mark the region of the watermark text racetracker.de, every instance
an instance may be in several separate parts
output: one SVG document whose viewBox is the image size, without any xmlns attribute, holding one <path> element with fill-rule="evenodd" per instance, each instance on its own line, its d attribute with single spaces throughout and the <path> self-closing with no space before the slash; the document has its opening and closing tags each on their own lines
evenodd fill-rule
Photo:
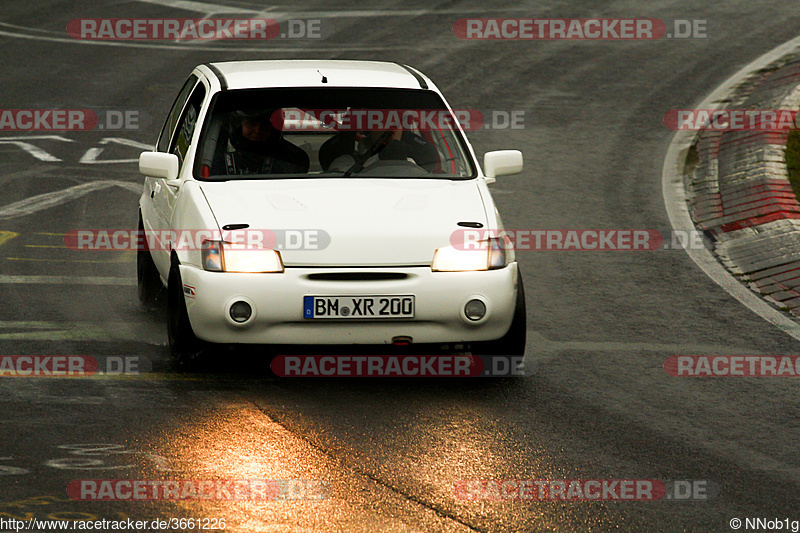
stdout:
<svg viewBox="0 0 800 533">
<path fill-rule="evenodd" d="M 663 366 L 668 375 L 678 377 L 800 377 L 800 356 L 794 355 L 781 355 L 777 356 L 761 355 L 674 355 L 667 358 Z"/>
<path fill-rule="evenodd" d="M 400 355 L 279 355 L 272 360 L 270 367 L 275 374 L 282 377 L 415 377 L 501 377 L 522 376 L 530 374 L 533 370 L 529 364 L 526 372 L 526 363 L 523 356 L 505 356 L 501 355 L 487 356 L 463 355 L 425 355 L 408 354 Z"/>
<path fill-rule="evenodd" d="M 603 229 L 513 229 L 501 230 L 479 229 L 459 229 L 450 234 L 450 243 L 455 249 L 465 251 L 482 250 L 489 246 L 524 251 L 650 251 L 696 249 L 706 249 L 703 233 L 698 231 L 670 230 Z M 323 250 L 331 244 L 331 235 L 323 229 L 261 229 L 249 228 L 230 230 L 206 229 L 174 230 L 84 229 L 68 231 L 64 238 L 64 245 L 71 250 L 95 251 L 166 250 L 203 250 L 206 241 L 220 241 L 252 249 L 299 250 Z"/>
<path fill-rule="evenodd" d="M 334 30 L 332 21 L 318 19 L 291 19 L 279 22 L 274 19 L 260 18 L 85 18 L 70 20 L 67 26 L 67 34 L 73 39 L 88 40 L 149 41 L 172 40 L 248 40 L 299 39 L 322 39 L 331 35 Z"/>
<path fill-rule="evenodd" d="M 649 251 L 695 249 L 706 249 L 703 233 L 692 230 L 600 229 L 510 229 L 502 230 L 480 229 L 458 229 L 451 234 L 450 243 L 456 250 L 466 251 L 483 250 L 490 246 L 519 251 Z"/>
<path fill-rule="evenodd" d="M 236 501 L 323 500 L 328 497 L 327 483 L 323 481 L 300 479 L 184 479 L 162 480 L 102 479 L 82 479 L 71 481 L 67 487 L 67 494 L 71 500 L 88 501 Z"/>
<path fill-rule="evenodd" d="M 15 518 L 8 518 L 0 517 L 0 532 L 12 531 L 57 531 L 61 530 L 76 531 L 128 531 L 132 532 L 170 530 L 188 531 L 195 530 L 224 530 L 226 526 L 225 518 L 218 519 L 209 517 L 195 518 L 179 518 L 144 520 L 124 519 L 99 519 L 93 520 L 45 519 L 31 518 L 23 520 Z"/>
<path fill-rule="evenodd" d="M 453 32 L 459 39 L 490 40 L 645 40 L 707 38 L 707 29 L 708 21 L 704 19 L 679 19 L 671 20 L 651 18 L 461 18 L 453 24 Z"/>
<path fill-rule="evenodd" d="M 560 479 L 552 480 L 502 479 L 500 480 L 462 480 L 455 483 L 454 492 L 457 499 L 469 501 L 649 501 L 671 500 L 688 501 L 704 501 L 717 496 L 720 491 L 719 484 L 706 480 L 611 479 Z"/>
<path fill-rule="evenodd" d="M 800 117 L 796 110 L 784 109 L 674 109 L 667 112 L 664 117 L 664 124 L 670 129 L 676 131 L 786 131 L 800 129 Z"/>
<path fill-rule="evenodd" d="M 152 369 L 148 358 L 137 356 L 103 356 L 73 355 L 0 355 L 0 378 L 5 377 L 85 377 L 99 375 L 133 375 L 148 372 Z"/>
<path fill-rule="evenodd" d="M 455 129 L 457 125 L 466 131 L 474 131 L 483 129 L 500 130 L 520 130 L 525 129 L 526 111 L 519 109 L 506 110 L 494 109 L 456 109 L 452 111 L 445 109 L 281 109 L 274 111 L 270 117 L 270 122 L 276 129 L 289 132 L 333 130 L 339 132 L 347 131 L 356 132 L 405 130 L 417 130 L 422 132 Z"/>
<path fill-rule="evenodd" d="M 28 109 L 0 109 L 0 131 L 16 132 L 33 131 L 82 131 L 105 130 L 109 131 L 136 130 L 149 124 L 149 118 L 138 110 L 120 109 L 56 109 L 32 108 Z"/>
<path fill-rule="evenodd" d="M 206 241 L 220 241 L 241 246 L 243 249 L 308 250 L 324 250 L 330 243 L 331 237 L 324 229 L 290 229 L 268 230 L 248 228 L 231 230 L 205 229 L 179 230 L 152 230 L 98 229 L 71 230 L 64 237 L 64 242 L 67 248 L 74 250 L 93 251 L 170 250 L 202 251 Z"/>
</svg>

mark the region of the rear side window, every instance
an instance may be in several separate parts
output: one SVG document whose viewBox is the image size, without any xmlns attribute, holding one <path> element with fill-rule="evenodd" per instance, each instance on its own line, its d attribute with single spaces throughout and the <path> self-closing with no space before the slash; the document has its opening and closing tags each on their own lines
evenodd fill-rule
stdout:
<svg viewBox="0 0 800 533">
<path fill-rule="evenodd" d="M 157 151 L 164 152 L 168 151 L 175 127 L 191 92 L 198 80 L 197 75 L 191 75 L 182 88 L 174 102 L 166 121 L 161 131 L 157 145 Z"/>
</svg>

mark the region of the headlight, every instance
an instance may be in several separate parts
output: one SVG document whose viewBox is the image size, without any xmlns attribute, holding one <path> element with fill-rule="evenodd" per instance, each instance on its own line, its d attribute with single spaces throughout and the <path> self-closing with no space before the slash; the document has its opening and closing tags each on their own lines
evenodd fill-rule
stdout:
<svg viewBox="0 0 800 533">
<path fill-rule="evenodd" d="M 473 242 L 458 246 L 449 246 L 437 249 L 434 255 L 431 267 L 432 271 L 475 271 L 497 269 L 507 266 L 509 262 L 513 260 L 513 254 L 511 241 L 506 235 L 499 237 L 494 237 L 485 241 Z"/>
<path fill-rule="evenodd" d="M 204 240 L 202 246 L 202 260 L 204 269 L 210 271 L 217 271 L 249 273 L 283 272 L 284 268 L 280 254 L 276 250 L 259 248 L 221 241 Z"/>
</svg>

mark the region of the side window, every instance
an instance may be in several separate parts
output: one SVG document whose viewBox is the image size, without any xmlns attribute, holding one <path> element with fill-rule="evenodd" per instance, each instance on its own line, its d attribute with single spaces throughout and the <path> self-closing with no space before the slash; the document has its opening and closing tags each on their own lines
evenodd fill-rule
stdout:
<svg viewBox="0 0 800 533">
<path fill-rule="evenodd" d="M 178 95 L 172 107 L 160 134 L 157 146 L 157 151 L 162 152 L 168 151 L 175 126 L 191 91 L 197 82 L 198 78 L 193 73 L 189 78 L 184 85 Z"/>
<path fill-rule="evenodd" d="M 177 155 L 181 165 L 182 165 L 187 152 L 189 148 L 196 125 L 200 110 L 206 94 L 205 86 L 202 83 L 197 85 L 188 102 L 177 126 L 175 134 L 169 151 Z"/>
</svg>

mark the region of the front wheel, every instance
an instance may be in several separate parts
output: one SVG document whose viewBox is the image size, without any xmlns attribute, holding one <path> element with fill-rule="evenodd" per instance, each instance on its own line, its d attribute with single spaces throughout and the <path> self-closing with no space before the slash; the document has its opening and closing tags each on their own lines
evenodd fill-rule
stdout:
<svg viewBox="0 0 800 533">
<path fill-rule="evenodd" d="M 170 271 L 167 290 L 168 294 L 167 303 L 167 318 L 168 340 L 170 352 L 179 365 L 189 365 L 204 347 L 204 343 L 196 337 L 190 323 L 183 293 L 183 287 L 177 263 L 173 263 Z"/>
</svg>

